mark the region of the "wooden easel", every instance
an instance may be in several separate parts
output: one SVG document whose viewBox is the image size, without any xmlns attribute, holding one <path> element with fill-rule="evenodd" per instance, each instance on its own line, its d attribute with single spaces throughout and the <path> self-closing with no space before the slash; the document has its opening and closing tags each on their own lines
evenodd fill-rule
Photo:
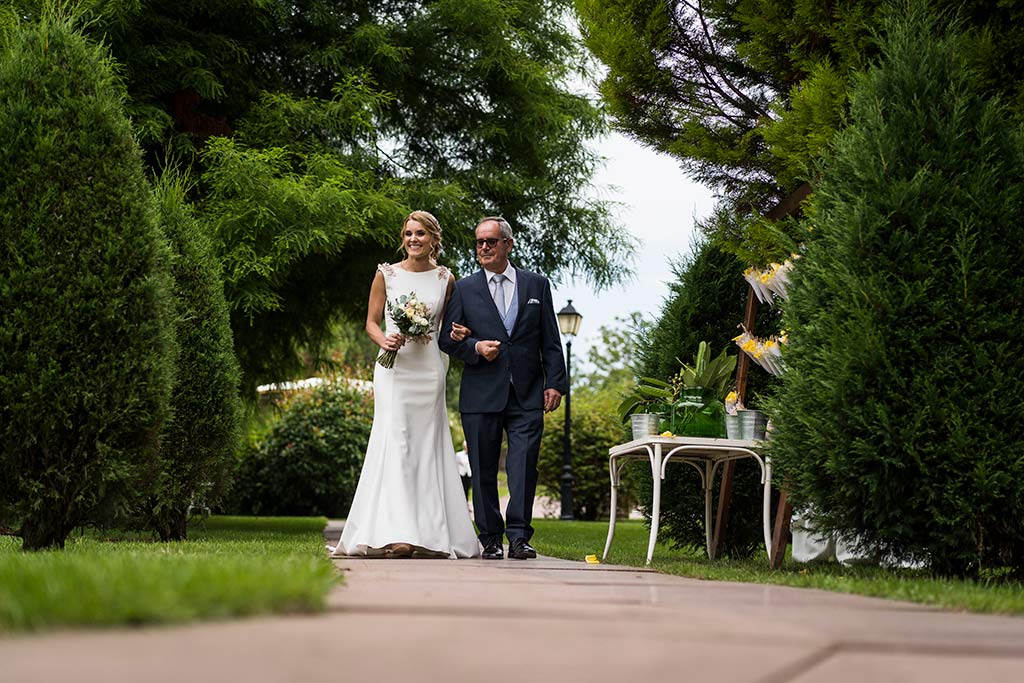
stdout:
<svg viewBox="0 0 1024 683">
<path fill-rule="evenodd" d="M 718 557 L 721 552 L 728 523 L 736 461 L 723 465 L 712 546 L 713 554 L 712 559 Z M 774 569 L 781 567 L 789 541 L 790 523 L 792 508 L 786 489 L 780 486 L 780 497 L 776 510 L 770 556 L 770 566 Z M 810 186 L 805 182 L 766 214 L 766 219 L 779 220 L 799 212 L 801 203 L 811 192 Z M 745 352 L 741 352 L 738 359 L 736 377 L 736 393 L 740 402 L 744 402 L 750 365 L 750 358 Z M 758 309 L 758 300 L 752 288 L 748 288 L 746 306 L 743 324 L 746 330 L 753 333 Z"/>
</svg>

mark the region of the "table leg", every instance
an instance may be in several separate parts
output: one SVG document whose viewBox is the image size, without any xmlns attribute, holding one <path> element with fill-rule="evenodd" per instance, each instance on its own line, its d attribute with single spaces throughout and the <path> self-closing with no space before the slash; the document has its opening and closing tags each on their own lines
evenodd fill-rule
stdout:
<svg viewBox="0 0 1024 683">
<path fill-rule="evenodd" d="M 763 539 L 769 560 L 771 562 L 772 550 L 772 531 L 770 518 L 771 484 L 771 469 L 770 458 L 766 458 L 765 462 L 763 496 Z"/>
<path fill-rule="evenodd" d="M 780 492 L 780 497 L 776 513 L 776 517 L 770 557 L 770 565 L 772 569 L 779 569 L 784 561 L 785 551 L 787 546 L 792 508 L 786 491 L 783 487 Z"/>
<path fill-rule="evenodd" d="M 613 539 L 617 514 L 617 499 L 618 479 L 616 469 L 616 463 L 614 457 L 611 457 L 609 464 L 611 482 L 610 499 L 610 515 L 608 533 L 606 543 L 602 557 L 602 561 L 607 558 Z"/>
<path fill-rule="evenodd" d="M 660 442 L 654 445 L 654 458 L 652 464 L 652 484 L 653 488 L 652 505 L 652 517 L 646 564 L 650 564 L 653 556 L 653 552 L 656 542 L 658 533 L 660 518 L 661 486 L 662 482 L 661 478 L 662 450 Z"/>
<path fill-rule="evenodd" d="M 712 470 L 711 461 L 705 462 L 704 490 L 705 496 L 705 525 L 706 547 L 709 559 L 714 560 L 715 556 L 712 539 L 711 520 L 712 494 Z"/>
<path fill-rule="evenodd" d="M 730 515 L 731 498 L 733 490 L 733 483 L 737 460 L 731 460 L 724 463 L 719 486 L 719 497 L 716 503 L 716 512 L 714 530 L 712 540 L 715 558 L 721 555 L 725 541 L 725 535 Z"/>
</svg>

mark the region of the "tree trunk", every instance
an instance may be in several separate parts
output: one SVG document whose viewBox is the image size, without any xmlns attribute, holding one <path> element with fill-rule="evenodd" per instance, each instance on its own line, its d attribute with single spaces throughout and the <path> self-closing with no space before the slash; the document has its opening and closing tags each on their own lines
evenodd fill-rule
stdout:
<svg viewBox="0 0 1024 683">
<path fill-rule="evenodd" d="M 187 540 L 187 511 L 184 509 L 176 509 L 172 510 L 165 510 L 161 513 L 151 517 L 152 526 L 162 541 L 166 542 L 171 541 L 182 541 Z"/>
<path fill-rule="evenodd" d="M 51 549 L 64 549 L 66 539 L 75 525 L 68 522 L 68 516 L 61 511 L 44 511 L 35 516 L 26 519 L 21 528 L 20 533 L 22 540 L 22 550 L 31 551 Z"/>
</svg>

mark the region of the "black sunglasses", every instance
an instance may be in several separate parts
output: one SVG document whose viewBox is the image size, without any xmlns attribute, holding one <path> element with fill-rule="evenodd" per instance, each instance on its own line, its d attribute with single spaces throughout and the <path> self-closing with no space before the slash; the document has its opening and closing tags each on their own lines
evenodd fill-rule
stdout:
<svg viewBox="0 0 1024 683">
<path fill-rule="evenodd" d="M 506 241 L 508 238 L 484 238 L 480 239 L 476 239 L 475 243 L 477 250 L 481 248 L 486 244 L 487 246 L 492 248 L 496 246 L 499 241 Z"/>
</svg>

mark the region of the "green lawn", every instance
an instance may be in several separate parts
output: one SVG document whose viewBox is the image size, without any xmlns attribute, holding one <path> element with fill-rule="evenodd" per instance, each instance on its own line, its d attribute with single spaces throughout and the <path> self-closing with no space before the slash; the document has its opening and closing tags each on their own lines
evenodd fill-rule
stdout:
<svg viewBox="0 0 1024 683">
<path fill-rule="evenodd" d="M 708 561 L 703 549 L 673 549 L 660 542 L 655 549 L 652 568 L 660 572 L 699 579 L 797 586 L 916 602 L 957 610 L 1003 614 L 1024 614 L 1024 585 L 1014 582 L 986 584 L 969 580 L 936 578 L 921 570 L 888 570 L 877 567 L 844 567 L 836 563 L 799 564 L 787 561 L 780 570 L 771 571 L 763 554 L 752 559 Z M 540 553 L 551 556 L 582 561 L 586 555 L 595 554 L 600 558 L 607 534 L 607 522 L 568 522 L 556 520 L 534 520 L 536 532 L 532 542 Z M 644 565 L 649 531 L 641 521 L 617 522 L 614 543 L 607 562 L 615 564 L 640 567 Z"/>
<path fill-rule="evenodd" d="M 202 528 L 191 528 L 186 543 L 155 543 L 147 532 L 92 532 L 69 539 L 65 551 L 22 553 L 19 539 L 0 536 L 0 631 L 29 631 L 64 626 L 104 626 L 176 622 L 277 612 L 315 612 L 323 609 L 327 592 L 340 578 L 324 551 L 322 518 L 252 518 L 214 517 Z"/>
</svg>

